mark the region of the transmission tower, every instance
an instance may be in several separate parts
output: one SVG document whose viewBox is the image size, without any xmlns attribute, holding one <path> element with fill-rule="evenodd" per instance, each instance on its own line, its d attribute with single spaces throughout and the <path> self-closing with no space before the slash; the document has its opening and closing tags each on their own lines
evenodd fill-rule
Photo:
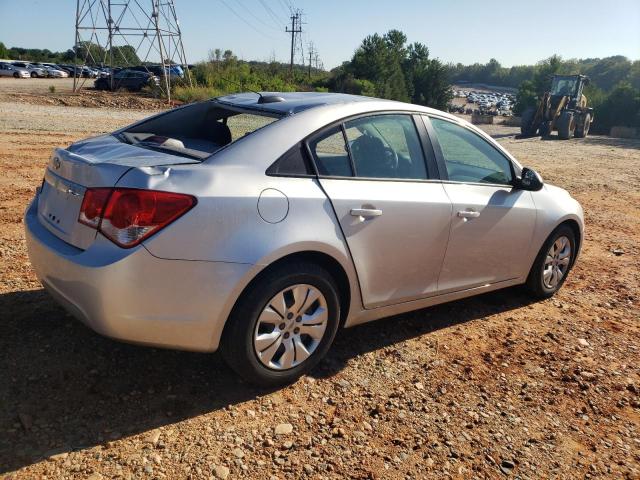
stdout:
<svg viewBox="0 0 640 480">
<path fill-rule="evenodd" d="M 95 65 L 111 67 L 141 65 L 147 67 L 152 64 L 159 65 L 163 74 L 160 78 L 162 91 L 170 101 L 170 80 L 169 67 L 179 65 L 183 68 L 186 81 L 191 85 L 191 78 L 183 45 L 181 32 L 173 0 L 77 0 L 74 52 L 76 65 Z M 74 77 L 74 91 L 78 91 L 87 79 Z M 113 82 L 113 71 L 111 77 Z"/>
</svg>

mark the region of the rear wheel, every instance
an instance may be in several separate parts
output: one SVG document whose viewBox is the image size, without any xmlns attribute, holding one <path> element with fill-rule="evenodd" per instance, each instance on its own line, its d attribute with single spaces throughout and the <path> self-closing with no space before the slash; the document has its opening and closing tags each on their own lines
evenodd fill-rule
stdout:
<svg viewBox="0 0 640 480">
<path fill-rule="evenodd" d="M 560 139 L 569 139 L 573 137 L 576 127 L 576 118 L 572 112 L 566 111 L 560 115 L 560 117 L 558 120 L 558 135 Z"/>
<path fill-rule="evenodd" d="M 571 228 L 565 225 L 561 225 L 550 235 L 545 243 L 542 247 L 531 269 L 527 280 L 526 285 L 531 294 L 537 298 L 545 299 L 554 295 L 562 286 L 573 263 L 576 251 L 576 244 L 574 232 Z"/>
<path fill-rule="evenodd" d="M 221 341 L 220 349 L 225 360 L 235 371 L 249 382 L 265 387 L 272 387 L 290 383 L 313 368 L 327 352 L 338 329 L 340 314 L 337 289 L 330 274 L 316 264 L 303 262 L 295 264 L 283 265 L 267 273 L 244 292 L 230 316 Z"/>
<path fill-rule="evenodd" d="M 576 128 L 575 133 L 575 138 L 583 138 L 587 136 L 590 128 L 591 122 L 591 113 L 586 113 L 581 119 Z"/>
<path fill-rule="evenodd" d="M 521 135 L 526 136 L 535 135 L 536 130 L 533 125 L 533 121 L 535 116 L 536 111 L 532 108 L 527 108 L 523 113 L 521 117 Z"/>
</svg>

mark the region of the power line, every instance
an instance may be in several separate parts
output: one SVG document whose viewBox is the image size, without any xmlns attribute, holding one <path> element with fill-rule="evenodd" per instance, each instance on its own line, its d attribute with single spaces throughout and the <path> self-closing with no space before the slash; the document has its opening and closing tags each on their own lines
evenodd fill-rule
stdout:
<svg viewBox="0 0 640 480">
<path fill-rule="evenodd" d="M 220 0 L 220 2 L 224 5 L 239 19 L 248 26 L 258 33 L 259 33 L 264 36 L 273 40 L 276 40 L 276 38 L 264 32 L 249 22 L 242 16 L 235 11 L 230 5 L 225 2 L 225 0 Z"/>
<path fill-rule="evenodd" d="M 267 12 L 269 16 L 273 19 L 276 25 L 278 25 L 278 28 L 281 28 L 282 22 L 280 18 L 275 13 L 264 0 L 259 0 L 260 3 L 264 8 Z"/>
<path fill-rule="evenodd" d="M 287 2 L 284 0 L 279 0 L 279 5 L 282 6 L 283 10 L 287 16 L 293 10 L 291 4 Z"/>
<path fill-rule="evenodd" d="M 239 0 L 236 0 L 237 3 L 253 17 L 253 18 L 266 27 L 281 32 L 281 26 L 276 27 L 270 24 L 268 24 L 261 19 L 249 8 L 245 5 Z"/>
</svg>

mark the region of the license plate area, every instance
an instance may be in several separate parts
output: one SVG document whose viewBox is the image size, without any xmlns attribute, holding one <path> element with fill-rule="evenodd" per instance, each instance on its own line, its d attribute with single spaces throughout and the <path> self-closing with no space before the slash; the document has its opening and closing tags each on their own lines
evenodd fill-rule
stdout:
<svg viewBox="0 0 640 480">
<path fill-rule="evenodd" d="M 86 188 L 82 186 L 58 176 L 48 170 L 38 198 L 38 212 L 41 223 L 59 238 L 80 248 L 85 248 L 88 241 L 96 236 L 94 231 L 77 222 L 78 216 Z"/>
</svg>

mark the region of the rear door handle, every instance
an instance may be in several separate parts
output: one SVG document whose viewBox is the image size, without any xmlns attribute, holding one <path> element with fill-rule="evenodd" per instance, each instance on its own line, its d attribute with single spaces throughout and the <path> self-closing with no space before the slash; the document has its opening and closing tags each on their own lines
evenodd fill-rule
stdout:
<svg viewBox="0 0 640 480">
<path fill-rule="evenodd" d="M 480 212 L 475 211 L 471 210 L 462 210 L 457 212 L 458 217 L 465 218 L 465 219 L 472 218 L 477 218 L 480 216 Z"/>
<path fill-rule="evenodd" d="M 379 209 L 358 208 L 354 208 L 350 210 L 350 215 L 358 217 L 363 217 L 367 218 L 381 216 L 383 212 Z"/>
</svg>

